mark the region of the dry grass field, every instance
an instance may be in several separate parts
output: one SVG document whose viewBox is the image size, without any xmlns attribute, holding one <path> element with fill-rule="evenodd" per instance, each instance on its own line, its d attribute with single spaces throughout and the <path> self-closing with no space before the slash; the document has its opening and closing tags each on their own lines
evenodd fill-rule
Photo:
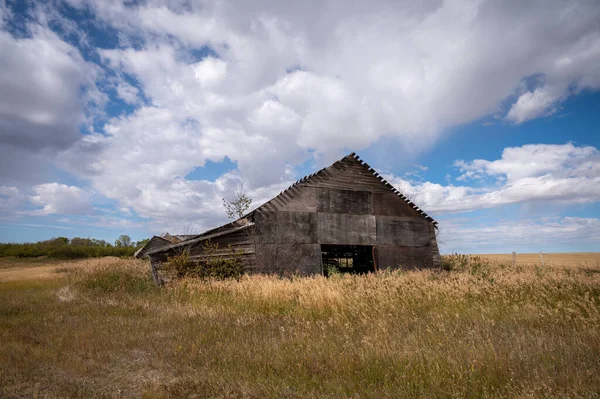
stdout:
<svg viewBox="0 0 600 399">
<path fill-rule="evenodd" d="M 0 267 L 0 398 L 287 398 L 524 397 L 599 397 L 600 381 L 600 268 L 563 265 L 517 265 L 481 262 L 449 271 L 384 272 L 365 276 L 344 276 L 284 279 L 261 276 L 244 277 L 241 281 L 181 281 L 162 289 L 154 288 L 145 263 L 140 261 L 107 258 L 90 261 Z"/>
<path fill-rule="evenodd" d="M 596 252 L 592 253 L 542 253 L 545 266 L 546 265 L 560 267 L 565 266 L 584 267 L 583 268 L 589 267 L 600 268 L 600 252 Z M 541 264 L 540 255 L 539 253 L 526 254 L 517 253 L 516 258 L 517 264 L 524 264 L 528 265 Z M 488 254 L 484 255 L 478 255 L 491 261 L 511 263 L 512 261 L 512 254 Z"/>
</svg>

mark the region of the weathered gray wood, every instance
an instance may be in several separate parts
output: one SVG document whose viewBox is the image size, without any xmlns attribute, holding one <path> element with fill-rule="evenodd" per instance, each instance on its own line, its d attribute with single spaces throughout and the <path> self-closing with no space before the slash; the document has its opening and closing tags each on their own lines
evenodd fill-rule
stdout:
<svg viewBox="0 0 600 399">
<path fill-rule="evenodd" d="M 254 271 L 263 273 L 274 274 L 298 274 L 305 275 L 322 274 L 321 263 L 321 252 L 319 244 L 257 244 L 256 249 L 257 253 L 256 260 L 256 267 Z"/>
<path fill-rule="evenodd" d="M 161 248 L 163 248 L 173 243 L 172 242 L 164 238 L 157 236 L 153 236 L 147 243 L 134 254 L 134 257 L 140 259 L 145 257 L 146 253 Z"/>
<path fill-rule="evenodd" d="M 369 214 L 372 212 L 371 207 L 371 191 L 344 190 L 329 188 L 317 188 L 317 212 L 352 214 Z"/>
<path fill-rule="evenodd" d="M 421 218 L 413 218 L 377 217 L 377 244 L 382 245 L 415 246 L 429 246 L 431 241 L 429 224 Z"/>
<path fill-rule="evenodd" d="M 324 244 L 353 245 L 372 245 L 376 244 L 376 218 L 372 215 L 353 215 L 330 213 L 318 213 L 318 235 L 319 243 Z"/>
<path fill-rule="evenodd" d="M 408 216 L 419 217 L 419 213 L 403 200 L 399 201 L 399 197 L 395 193 L 389 192 L 385 192 L 381 193 L 373 193 L 372 198 L 372 204 L 373 214 L 380 216 L 395 216 L 404 217 Z"/>
<path fill-rule="evenodd" d="M 164 262 L 171 256 L 184 250 L 189 250 L 190 257 L 195 260 L 208 256 L 202 248 L 207 239 L 220 245 L 219 250 L 212 252 L 210 256 L 228 256 L 228 246 L 240 252 L 246 269 L 250 271 L 265 271 L 264 259 L 275 256 L 279 260 L 286 258 L 286 262 L 276 261 L 278 269 L 284 268 L 288 272 L 299 272 L 305 274 L 322 273 L 321 244 L 346 245 L 372 245 L 375 263 L 380 269 L 402 267 L 438 267 L 441 263 L 436 237 L 435 221 L 404 196 L 355 155 L 350 155 L 330 166 L 298 181 L 280 194 L 243 218 L 211 230 L 190 240 L 149 254 L 154 262 Z"/>
<path fill-rule="evenodd" d="M 257 233 L 261 238 L 261 242 L 274 242 L 292 244 L 300 244 L 317 243 L 317 213 L 311 212 L 292 212 L 260 212 L 256 214 L 255 223 L 257 227 Z"/>
<path fill-rule="evenodd" d="M 434 224 L 429 223 L 429 230 L 430 242 L 429 246 L 431 250 L 432 260 L 433 267 L 437 268 L 441 268 L 442 265 L 441 260 L 441 256 L 440 254 L 436 236 L 437 230 Z"/>
<path fill-rule="evenodd" d="M 379 262 L 378 262 L 380 271 L 388 268 L 393 269 L 401 268 L 402 269 L 413 269 L 430 268 L 434 267 L 433 258 L 431 250 L 431 247 L 404 247 L 393 245 L 378 245 Z"/>
<path fill-rule="evenodd" d="M 160 286 L 164 285 L 164 281 L 162 277 L 159 274 L 158 270 L 157 263 L 155 260 L 151 260 L 150 265 L 151 263 L 151 273 L 155 284 L 160 287 Z"/>
<path fill-rule="evenodd" d="M 312 212 L 316 212 L 316 189 L 313 187 L 301 187 L 294 190 L 294 194 L 277 209 L 280 211 L 295 211 Z"/>
</svg>

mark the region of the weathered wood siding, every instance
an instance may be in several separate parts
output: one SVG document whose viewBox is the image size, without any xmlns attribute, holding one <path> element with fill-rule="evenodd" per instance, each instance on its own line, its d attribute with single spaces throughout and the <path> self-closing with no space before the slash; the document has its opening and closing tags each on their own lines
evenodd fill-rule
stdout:
<svg viewBox="0 0 600 399">
<path fill-rule="evenodd" d="M 157 236 L 153 236 L 143 248 L 136 252 L 135 257 L 138 258 L 144 258 L 147 252 L 148 252 L 162 248 L 172 244 L 171 242 L 167 240 Z"/>
<path fill-rule="evenodd" d="M 423 216 L 416 206 L 400 198 L 397 193 L 368 167 L 351 157 L 347 157 L 342 160 L 284 192 L 264 207 L 269 210 L 271 220 L 283 220 L 283 238 L 279 242 L 305 244 L 368 245 L 377 247 L 377 264 L 381 267 L 399 268 L 432 267 L 439 265 L 439 253 L 435 236 L 435 226 Z M 305 262 L 321 266 L 320 251 L 315 251 L 312 259 Z M 315 220 L 317 225 L 316 237 L 314 227 Z M 308 266 L 305 270 L 318 270 Z"/>
<path fill-rule="evenodd" d="M 405 269 L 424 268 L 429 268 L 434 267 L 432 250 L 430 246 L 424 247 L 417 247 L 390 245 L 379 245 L 378 248 L 379 260 L 378 264 L 380 270 L 384 270 L 388 268 L 393 269 L 401 268 Z"/>
<path fill-rule="evenodd" d="M 227 233 L 232 224 L 211 230 L 207 235 L 225 231 L 226 233 L 210 240 L 219 244 L 224 254 L 228 245 L 237 250 L 243 251 L 244 262 L 248 271 L 278 272 L 264 265 L 267 259 L 284 259 L 286 271 L 307 274 L 322 274 L 321 244 L 346 245 L 367 245 L 375 247 L 377 268 L 422 268 L 439 266 L 439 254 L 433 221 L 410 201 L 401 195 L 370 168 L 352 156 L 348 156 L 315 174 L 303 179 L 257 209 L 250 217 L 255 224 L 254 228 Z M 189 247 L 192 259 L 199 259 L 203 256 L 203 242 L 197 242 Z M 166 261 L 168 251 L 153 257 L 156 262 Z"/>
<path fill-rule="evenodd" d="M 332 213 L 318 213 L 319 243 L 324 244 L 353 245 L 376 245 L 376 217 L 372 215 L 355 215 Z"/>
</svg>

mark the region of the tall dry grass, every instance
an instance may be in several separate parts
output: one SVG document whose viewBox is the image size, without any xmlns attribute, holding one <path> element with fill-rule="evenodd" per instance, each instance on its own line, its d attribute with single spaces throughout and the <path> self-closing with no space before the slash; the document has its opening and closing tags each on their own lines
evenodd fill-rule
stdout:
<svg viewBox="0 0 600 399">
<path fill-rule="evenodd" d="M 239 281 L 180 281 L 162 290 L 154 287 L 143 262 L 116 260 L 61 271 L 58 278 L 33 281 L 16 281 L 0 284 L 0 392 L 7 397 L 248 397 L 396 398 L 401 397 L 596 397 L 600 388 L 600 274 L 590 268 L 521 266 L 516 268 L 484 261 L 445 272 L 425 271 L 389 272 L 367 275 L 281 279 L 267 276 L 248 276 Z"/>
</svg>

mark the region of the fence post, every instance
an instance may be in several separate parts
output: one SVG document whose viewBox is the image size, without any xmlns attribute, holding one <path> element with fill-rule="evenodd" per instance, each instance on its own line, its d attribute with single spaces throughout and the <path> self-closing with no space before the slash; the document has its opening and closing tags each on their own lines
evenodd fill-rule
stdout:
<svg viewBox="0 0 600 399">
<path fill-rule="evenodd" d="M 512 261 L 513 267 L 516 267 L 516 252 L 512 252 Z"/>
<path fill-rule="evenodd" d="M 540 259 L 542 267 L 544 267 L 544 261 L 543 256 L 541 250 L 539 254 L 540 255 Z"/>
</svg>

